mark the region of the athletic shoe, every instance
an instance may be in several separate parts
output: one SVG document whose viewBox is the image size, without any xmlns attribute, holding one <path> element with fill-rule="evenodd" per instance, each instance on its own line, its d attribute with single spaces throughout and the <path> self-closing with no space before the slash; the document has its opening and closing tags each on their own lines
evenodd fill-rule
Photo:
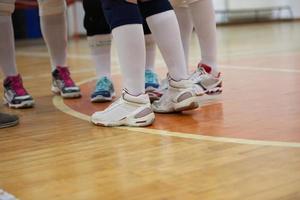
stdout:
<svg viewBox="0 0 300 200">
<path fill-rule="evenodd" d="M 14 126 L 18 124 L 19 120 L 19 119 L 16 115 L 12 115 L 4 113 L 1 113 L 0 111 L 0 128 L 4 128 Z"/>
<path fill-rule="evenodd" d="M 168 76 L 167 77 L 161 80 L 161 82 L 159 90 L 160 93 L 163 94 L 167 91 L 169 87 L 169 83 Z"/>
<path fill-rule="evenodd" d="M 168 77 L 169 84 L 168 88 L 164 93 L 162 97 L 158 101 L 154 101 L 152 105 L 154 112 L 163 113 L 168 113 L 177 112 L 195 109 L 199 107 L 198 101 L 198 97 L 202 96 L 204 93 L 203 89 L 197 85 L 192 83 L 192 81 L 188 80 L 175 81 Z"/>
<path fill-rule="evenodd" d="M 8 193 L 1 189 L 0 190 L 0 200 L 18 200 L 16 197 L 11 194 Z"/>
<path fill-rule="evenodd" d="M 148 95 L 144 94 L 137 96 L 133 96 L 124 91 L 123 91 L 122 95 L 117 101 L 112 104 L 106 109 L 104 111 L 96 112 L 92 115 L 91 120 L 95 125 L 106 126 L 129 126 L 140 127 L 147 126 L 152 124 L 155 118 L 154 114 L 152 110 Z"/>
<path fill-rule="evenodd" d="M 202 64 L 200 63 L 194 73 L 191 75 L 190 80 L 202 87 L 206 94 L 211 95 L 218 94 L 222 93 L 222 84 L 221 73 L 220 73 L 216 76 L 215 76 L 211 73 L 212 69 L 212 68 L 204 64 Z"/>
<path fill-rule="evenodd" d="M 34 105 L 34 101 L 31 95 L 28 94 L 23 85 L 21 76 L 19 75 L 15 75 L 17 76 L 11 76 L 7 77 L 4 81 L 4 103 L 8 105 L 9 107 L 14 108 L 26 108 L 31 107 Z"/>
<path fill-rule="evenodd" d="M 157 74 L 155 73 L 151 70 L 146 70 L 145 73 L 145 90 L 146 92 L 149 96 L 151 102 L 152 102 L 159 99 L 162 95 L 162 94 L 159 89 L 160 87 L 160 86 Z"/>
<path fill-rule="evenodd" d="M 52 73 L 52 92 L 59 94 L 64 98 L 76 98 L 81 97 L 80 89 L 79 87 L 75 85 L 74 81 L 71 79 L 70 74 L 70 73 L 67 67 L 62 67 L 58 66 Z"/>
<path fill-rule="evenodd" d="M 105 102 L 110 101 L 115 97 L 115 93 L 113 84 L 111 80 L 104 76 L 97 81 L 96 86 L 94 91 L 91 95 L 91 102 Z"/>
</svg>

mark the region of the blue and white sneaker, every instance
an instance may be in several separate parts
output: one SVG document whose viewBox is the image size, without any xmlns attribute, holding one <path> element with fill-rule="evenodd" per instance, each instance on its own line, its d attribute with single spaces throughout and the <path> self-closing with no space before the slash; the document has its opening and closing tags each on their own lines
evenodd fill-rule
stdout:
<svg viewBox="0 0 300 200">
<path fill-rule="evenodd" d="M 145 73 L 145 91 L 149 96 L 151 102 L 152 102 L 159 99 L 162 95 L 162 94 L 159 89 L 160 87 L 160 86 L 157 74 L 155 73 L 151 70 L 146 70 Z"/>
<path fill-rule="evenodd" d="M 102 77 L 97 81 L 96 86 L 94 91 L 91 95 L 91 102 L 96 103 L 100 102 L 104 102 L 113 101 L 111 100 L 115 97 L 115 93 L 113 84 L 111 80 L 105 76 L 103 77 Z"/>
</svg>

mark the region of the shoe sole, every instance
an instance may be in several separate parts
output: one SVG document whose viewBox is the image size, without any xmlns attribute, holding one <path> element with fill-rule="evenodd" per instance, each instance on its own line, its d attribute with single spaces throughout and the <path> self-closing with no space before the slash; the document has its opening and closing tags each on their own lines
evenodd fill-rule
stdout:
<svg viewBox="0 0 300 200">
<path fill-rule="evenodd" d="M 222 93 L 222 91 L 223 93 L 222 88 L 216 88 L 209 90 L 205 91 L 205 94 L 210 95 L 218 95 Z"/>
<path fill-rule="evenodd" d="M 209 89 L 206 88 L 200 84 L 197 85 L 199 85 L 205 90 L 205 94 L 210 95 L 217 95 L 222 93 L 222 82 L 223 81 L 219 82 Z"/>
<path fill-rule="evenodd" d="M 153 111 L 157 113 L 167 114 L 169 113 L 180 112 L 192 110 L 199 108 L 199 105 L 198 100 L 199 96 L 195 96 L 197 97 L 191 97 L 180 102 L 176 103 L 173 102 L 173 109 L 168 111 L 164 110 L 160 110 L 154 108 L 156 107 L 153 107 Z"/>
<path fill-rule="evenodd" d="M 94 98 L 91 98 L 91 102 L 94 103 L 101 103 L 108 102 L 112 101 L 113 98 L 112 97 L 108 97 L 98 96 Z"/>
<path fill-rule="evenodd" d="M 16 126 L 19 122 L 19 120 L 17 120 L 15 121 L 3 124 L 0 125 L 0 128 L 6 128 Z"/>
<path fill-rule="evenodd" d="M 154 123 L 155 117 L 154 113 L 150 113 L 150 114 L 138 119 L 128 118 L 126 117 L 120 120 L 121 121 L 113 122 L 104 122 L 98 121 L 91 119 L 91 122 L 96 125 L 98 126 L 109 127 L 123 126 L 138 127 L 145 127 L 150 125 Z"/>
<path fill-rule="evenodd" d="M 94 103 L 100 103 L 109 102 L 113 100 L 114 97 L 115 99 L 115 93 L 113 93 L 111 97 L 105 97 L 101 95 L 99 95 L 93 98 L 91 98 L 91 102 Z"/>
<path fill-rule="evenodd" d="M 35 100 L 31 100 L 25 101 L 19 104 L 13 104 L 9 103 L 9 101 L 5 98 L 3 98 L 4 104 L 8 106 L 10 108 L 19 109 L 26 108 L 30 108 L 34 107 L 35 102 L 33 101 Z"/>
<path fill-rule="evenodd" d="M 59 95 L 66 99 L 70 99 L 79 98 L 81 97 L 81 93 L 79 92 L 67 93 L 63 93 L 58 87 L 52 86 L 51 90 L 54 94 Z"/>
</svg>

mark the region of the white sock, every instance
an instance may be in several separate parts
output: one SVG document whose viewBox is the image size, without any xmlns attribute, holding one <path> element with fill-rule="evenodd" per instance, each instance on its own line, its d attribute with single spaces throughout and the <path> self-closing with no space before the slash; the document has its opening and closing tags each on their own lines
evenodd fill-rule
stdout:
<svg viewBox="0 0 300 200">
<path fill-rule="evenodd" d="M 65 13 L 61 13 L 63 14 L 52 15 L 40 16 L 42 33 L 50 54 L 52 70 L 55 70 L 56 67 L 59 66 L 63 67 L 67 65 L 67 59 L 66 61 L 67 51 L 67 30 L 66 17 Z"/>
<path fill-rule="evenodd" d="M 91 36 L 87 38 L 91 52 L 92 59 L 95 65 L 96 73 L 96 75 L 98 79 L 104 76 L 109 77 L 107 78 L 111 79 L 111 43 L 112 39 L 111 34 L 105 34 L 103 35 L 99 35 Z"/>
<path fill-rule="evenodd" d="M 181 36 L 181 38 L 185 54 L 185 57 L 187 65 L 189 64 L 189 50 L 191 37 L 193 29 L 193 22 L 191 17 L 189 8 L 185 7 L 174 7 L 174 9 L 178 22 L 180 30 Z"/>
<path fill-rule="evenodd" d="M 146 19 L 149 26 L 157 44 L 161 52 L 168 67 L 170 76 L 174 79 L 177 80 L 187 79 L 188 75 L 187 74 L 187 66 L 185 60 L 184 52 L 180 36 L 180 32 L 176 16 L 173 10 L 163 12 L 149 17 Z"/>
<path fill-rule="evenodd" d="M 201 63 L 205 64 L 211 67 L 212 67 L 212 72 L 213 74 L 217 74 L 219 72 L 217 66 L 217 54 L 216 23 L 214 9 L 212 0 L 200 0 L 198 1 L 193 3 L 189 5 L 189 7 L 193 21 L 199 41 L 200 45 L 202 58 Z"/>
<path fill-rule="evenodd" d="M 17 71 L 15 57 L 15 49 L 14 34 L 13 30 L 12 23 L 11 15 L 9 15 L 5 13 L 0 13 L 0 25 L 1 29 L 0 38 L 0 66 L 5 76 L 5 77 L 10 76 L 14 76 L 18 74 Z"/>
<path fill-rule="evenodd" d="M 153 34 L 149 34 L 145 35 L 146 54 L 146 68 L 144 69 L 154 71 L 155 69 L 155 64 L 156 48 L 156 44 L 152 35 Z"/>
<path fill-rule="evenodd" d="M 132 95 L 137 96 L 141 94 L 145 93 L 144 85 L 145 79 L 144 77 L 146 53 L 145 52 L 145 41 L 144 37 L 143 28 L 141 24 L 128 24 L 130 25 L 125 25 L 117 27 L 112 30 L 112 34 L 115 41 L 116 46 L 119 57 L 120 65 L 123 77 L 123 85 L 126 90 Z"/>
</svg>

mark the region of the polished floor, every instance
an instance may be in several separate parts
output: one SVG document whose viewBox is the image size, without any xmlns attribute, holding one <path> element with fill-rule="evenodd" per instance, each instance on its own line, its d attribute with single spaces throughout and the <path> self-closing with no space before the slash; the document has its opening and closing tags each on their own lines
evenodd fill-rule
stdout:
<svg viewBox="0 0 300 200">
<path fill-rule="evenodd" d="M 158 115 L 154 124 L 147 128 L 103 128 L 94 126 L 89 123 L 89 115 L 95 111 L 104 109 L 109 104 L 93 104 L 88 101 L 95 82 L 94 72 L 86 40 L 70 41 L 69 50 L 69 63 L 74 78 L 81 86 L 83 97 L 77 100 L 64 100 L 51 94 L 50 89 L 51 80 L 48 54 L 45 47 L 41 41 L 17 41 L 17 63 L 27 88 L 37 101 L 34 109 L 12 110 L 0 105 L 1 111 L 18 114 L 21 118 L 20 126 L 8 129 L 0 129 L 0 188 L 4 189 L 22 200 L 39 200 L 43 199 L 74 200 L 124 199 L 165 200 L 185 199 L 226 200 L 256 199 L 267 200 L 300 200 L 300 75 L 300 22 L 285 22 L 283 23 L 266 23 L 218 27 L 219 55 L 219 63 L 224 79 L 224 93 L 218 96 L 207 96 L 201 100 L 202 108 L 182 114 Z M 190 70 L 195 67 L 199 59 L 199 51 L 196 39 L 193 35 L 190 60 Z M 113 78 L 118 89 L 121 87 L 121 78 L 115 51 L 113 49 Z M 167 69 L 159 54 L 155 65 L 162 79 Z"/>
</svg>

